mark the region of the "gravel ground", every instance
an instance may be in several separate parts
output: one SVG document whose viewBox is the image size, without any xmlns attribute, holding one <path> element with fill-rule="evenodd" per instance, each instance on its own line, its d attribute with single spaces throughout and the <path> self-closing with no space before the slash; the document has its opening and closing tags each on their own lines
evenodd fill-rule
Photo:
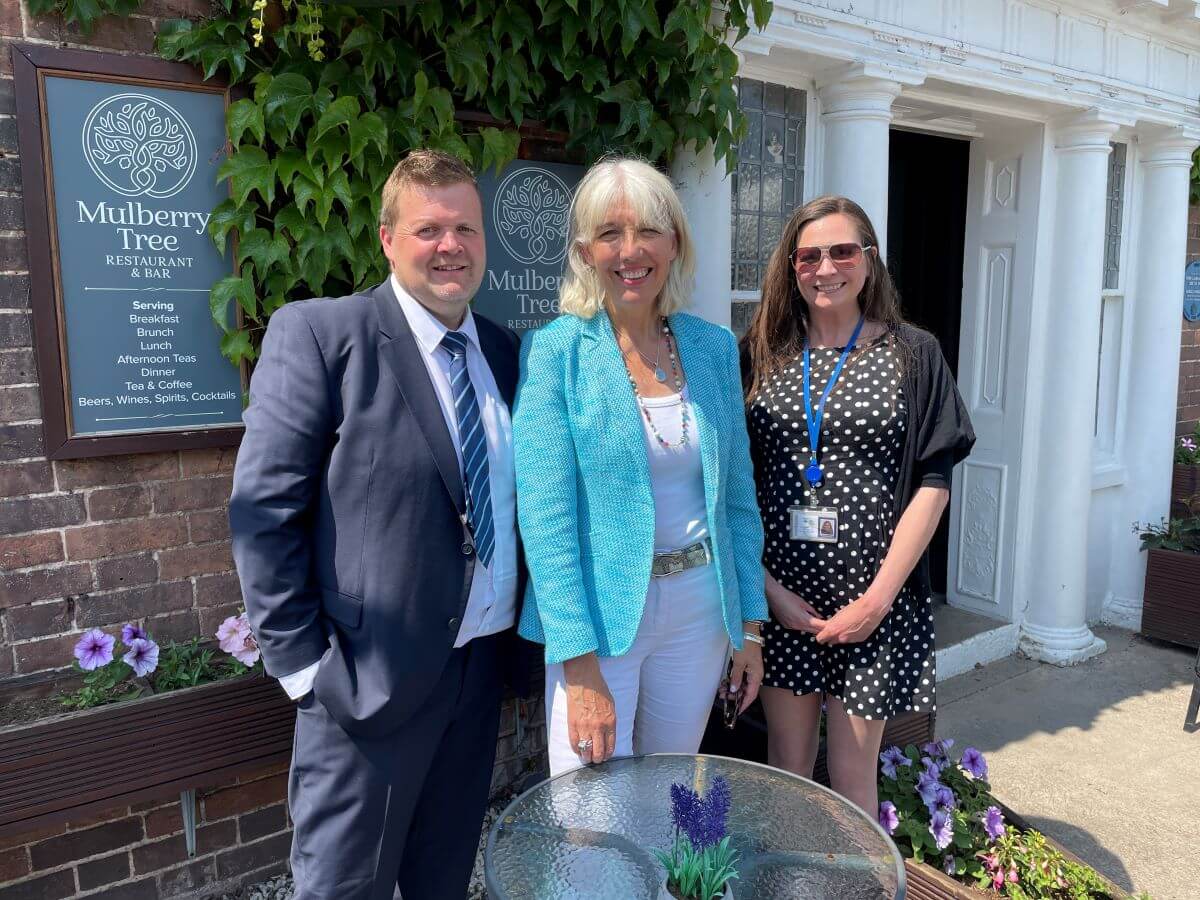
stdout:
<svg viewBox="0 0 1200 900">
<path fill-rule="evenodd" d="M 492 800 L 485 815 L 475 867 L 465 900 L 487 900 L 487 893 L 484 885 L 483 866 L 483 854 L 488 832 L 497 817 L 512 799 L 512 795 L 507 793 Z M 290 875 L 283 874 L 253 885 L 248 885 L 232 893 L 224 894 L 214 900 L 290 900 L 294 891 L 294 886 Z"/>
</svg>

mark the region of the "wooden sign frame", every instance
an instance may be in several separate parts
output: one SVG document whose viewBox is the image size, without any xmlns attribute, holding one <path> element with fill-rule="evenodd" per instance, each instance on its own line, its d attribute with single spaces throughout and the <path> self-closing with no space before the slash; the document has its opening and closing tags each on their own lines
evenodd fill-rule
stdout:
<svg viewBox="0 0 1200 900">
<path fill-rule="evenodd" d="M 65 318 L 54 209 L 54 185 L 44 87 L 45 76 L 50 76 L 222 94 L 226 110 L 231 103 L 230 88 L 217 81 L 205 81 L 201 73 L 188 65 L 150 58 L 61 49 L 48 46 L 12 44 L 12 56 L 31 288 L 31 304 L 46 458 L 61 459 L 239 445 L 243 431 L 241 424 L 192 429 L 131 431 L 102 435 L 72 434 L 70 379 L 67 353 Z M 248 381 L 244 365 L 240 373 L 243 395 Z"/>
</svg>

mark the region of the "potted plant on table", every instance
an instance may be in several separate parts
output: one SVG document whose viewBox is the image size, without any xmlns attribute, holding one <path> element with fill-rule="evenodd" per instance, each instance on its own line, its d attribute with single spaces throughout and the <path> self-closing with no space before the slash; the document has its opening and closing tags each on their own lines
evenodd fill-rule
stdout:
<svg viewBox="0 0 1200 900">
<path fill-rule="evenodd" d="M 1143 635 L 1192 647 L 1200 646 L 1200 553 L 1200 493 L 1186 501 L 1184 515 L 1154 524 L 1135 524 L 1134 529 L 1141 539 L 1142 549 L 1148 552 L 1143 599 L 1141 630 Z"/>
<path fill-rule="evenodd" d="M 881 754 L 879 822 L 896 843 L 905 859 L 909 897 L 918 900 L 970 899 L 989 894 L 1020 900 L 1113 900 L 1127 896 L 1107 880 L 1022 821 L 990 793 L 987 762 L 977 749 L 967 747 L 960 755 L 952 754 L 953 739 L 902 748 L 890 746 Z"/>
<path fill-rule="evenodd" d="M 731 801 L 730 787 L 724 776 L 717 776 L 706 793 L 702 795 L 684 784 L 675 783 L 670 790 L 675 837 L 670 851 L 654 850 L 666 873 L 666 878 L 660 892 L 660 900 L 734 900 L 730 882 L 738 877 L 736 871 L 737 853 L 731 846 L 726 827 Z"/>
</svg>

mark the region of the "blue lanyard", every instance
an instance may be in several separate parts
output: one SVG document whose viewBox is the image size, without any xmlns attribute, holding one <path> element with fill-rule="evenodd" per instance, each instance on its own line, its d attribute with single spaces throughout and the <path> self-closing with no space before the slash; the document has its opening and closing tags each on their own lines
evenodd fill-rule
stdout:
<svg viewBox="0 0 1200 900">
<path fill-rule="evenodd" d="M 811 489 L 822 482 L 823 470 L 818 461 L 819 439 L 825 404 L 838 378 L 847 359 L 854 349 L 861 332 L 865 319 L 865 313 L 860 318 L 830 377 L 815 411 L 811 403 L 810 384 L 811 365 L 809 344 L 806 336 L 803 347 L 804 360 L 803 371 L 803 389 L 810 450 L 810 460 L 804 474 Z"/>
</svg>

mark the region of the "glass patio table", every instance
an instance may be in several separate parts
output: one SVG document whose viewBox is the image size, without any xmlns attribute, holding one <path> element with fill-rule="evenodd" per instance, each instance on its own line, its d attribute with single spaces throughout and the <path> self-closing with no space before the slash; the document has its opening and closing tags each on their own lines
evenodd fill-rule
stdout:
<svg viewBox="0 0 1200 900">
<path fill-rule="evenodd" d="M 497 820 L 489 835 L 485 857 L 485 877 L 490 900 L 658 900 L 665 873 L 651 850 L 669 848 L 674 838 L 669 790 L 676 781 L 704 793 L 718 774 L 727 778 L 733 798 L 727 828 L 739 856 L 739 878 L 731 883 L 737 900 L 903 900 L 906 891 L 903 863 L 895 845 L 875 821 L 829 790 L 813 782 L 767 766 L 723 757 L 680 754 L 656 754 L 616 759 L 563 774 L 543 782 L 516 798 Z"/>
</svg>

